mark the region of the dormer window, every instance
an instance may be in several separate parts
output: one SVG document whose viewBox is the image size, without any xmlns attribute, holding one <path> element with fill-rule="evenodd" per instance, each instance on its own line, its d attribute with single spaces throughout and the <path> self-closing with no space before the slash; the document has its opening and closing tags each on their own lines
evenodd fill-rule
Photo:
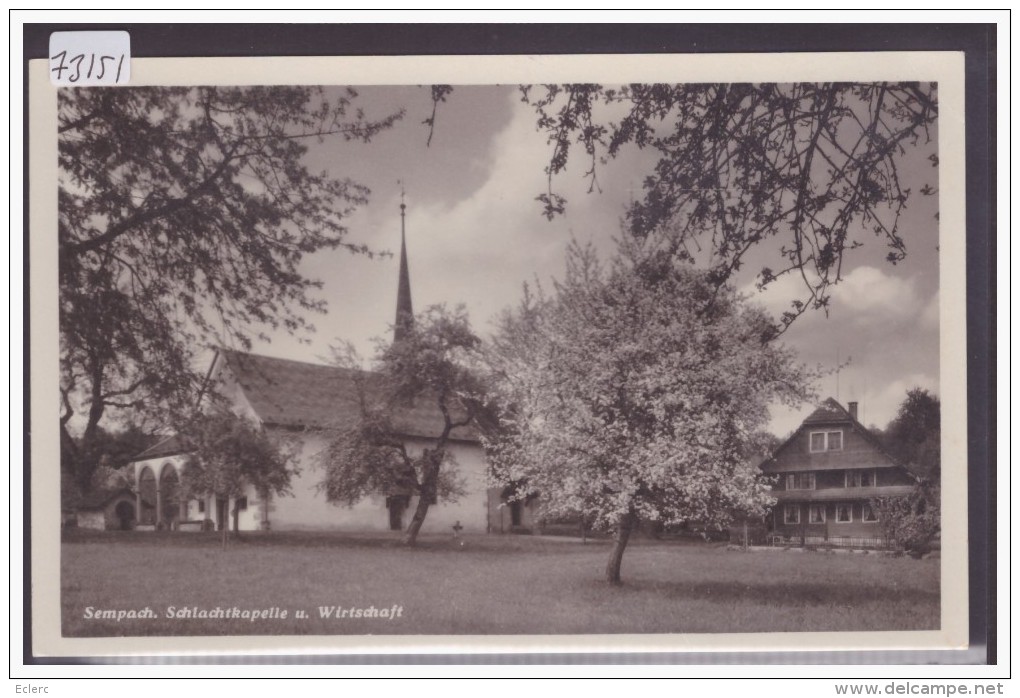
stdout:
<svg viewBox="0 0 1020 698">
<path fill-rule="evenodd" d="M 843 450 L 843 434 L 841 430 L 835 431 L 821 431 L 811 432 L 809 436 L 809 449 L 812 453 Z"/>
</svg>

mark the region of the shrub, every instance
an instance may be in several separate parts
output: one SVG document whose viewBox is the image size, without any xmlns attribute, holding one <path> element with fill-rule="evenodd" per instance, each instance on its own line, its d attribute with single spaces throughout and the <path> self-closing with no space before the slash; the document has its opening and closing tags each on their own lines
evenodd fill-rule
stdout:
<svg viewBox="0 0 1020 698">
<path fill-rule="evenodd" d="M 910 495 L 901 497 L 876 499 L 871 503 L 878 514 L 883 531 L 887 537 L 912 555 L 919 556 L 931 551 L 933 542 L 940 531 L 940 488 L 919 484 Z"/>
</svg>

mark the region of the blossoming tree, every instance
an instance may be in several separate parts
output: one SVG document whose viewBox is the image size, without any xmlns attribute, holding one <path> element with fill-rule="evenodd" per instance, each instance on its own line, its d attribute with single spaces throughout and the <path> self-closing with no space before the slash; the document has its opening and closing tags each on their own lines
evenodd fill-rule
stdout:
<svg viewBox="0 0 1020 698">
<path fill-rule="evenodd" d="M 504 313 L 487 358 L 502 405 L 501 430 L 487 438 L 490 456 L 499 479 L 520 484 L 521 497 L 538 492 L 544 516 L 576 516 L 616 535 L 606 572 L 608 582 L 619 585 L 622 556 L 631 534 L 639 521 L 725 523 L 737 514 L 760 514 L 770 502 L 769 485 L 746 455 L 748 443 L 768 419 L 768 405 L 775 400 L 796 403 L 808 396 L 809 372 L 775 341 L 772 321 L 763 310 L 747 303 L 728 286 L 718 286 L 694 266 L 649 245 L 627 239 L 620 242 L 618 254 L 609 265 L 601 264 L 592 250 L 571 245 L 565 277 L 550 294 L 527 292 L 519 308 Z"/>
</svg>

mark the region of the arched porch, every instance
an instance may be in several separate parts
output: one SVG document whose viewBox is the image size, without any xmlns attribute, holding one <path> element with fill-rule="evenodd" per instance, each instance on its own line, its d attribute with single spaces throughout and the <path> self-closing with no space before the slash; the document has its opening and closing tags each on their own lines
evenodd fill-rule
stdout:
<svg viewBox="0 0 1020 698">
<path fill-rule="evenodd" d="M 166 461 L 158 466 L 158 475 L 151 464 L 140 465 L 136 474 L 136 502 L 137 522 L 142 525 L 166 529 L 173 528 L 178 522 L 187 519 L 187 501 L 183 493 L 181 466 L 173 461 Z"/>
</svg>

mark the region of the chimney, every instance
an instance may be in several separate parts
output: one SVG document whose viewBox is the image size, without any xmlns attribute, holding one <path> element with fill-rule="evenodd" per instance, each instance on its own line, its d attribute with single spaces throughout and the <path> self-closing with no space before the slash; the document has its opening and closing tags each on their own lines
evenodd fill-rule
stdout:
<svg viewBox="0 0 1020 698">
<path fill-rule="evenodd" d="M 850 401 L 852 402 L 848 402 L 848 406 L 849 412 L 851 416 L 855 421 L 858 420 L 858 402 L 854 401 Z"/>
</svg>

